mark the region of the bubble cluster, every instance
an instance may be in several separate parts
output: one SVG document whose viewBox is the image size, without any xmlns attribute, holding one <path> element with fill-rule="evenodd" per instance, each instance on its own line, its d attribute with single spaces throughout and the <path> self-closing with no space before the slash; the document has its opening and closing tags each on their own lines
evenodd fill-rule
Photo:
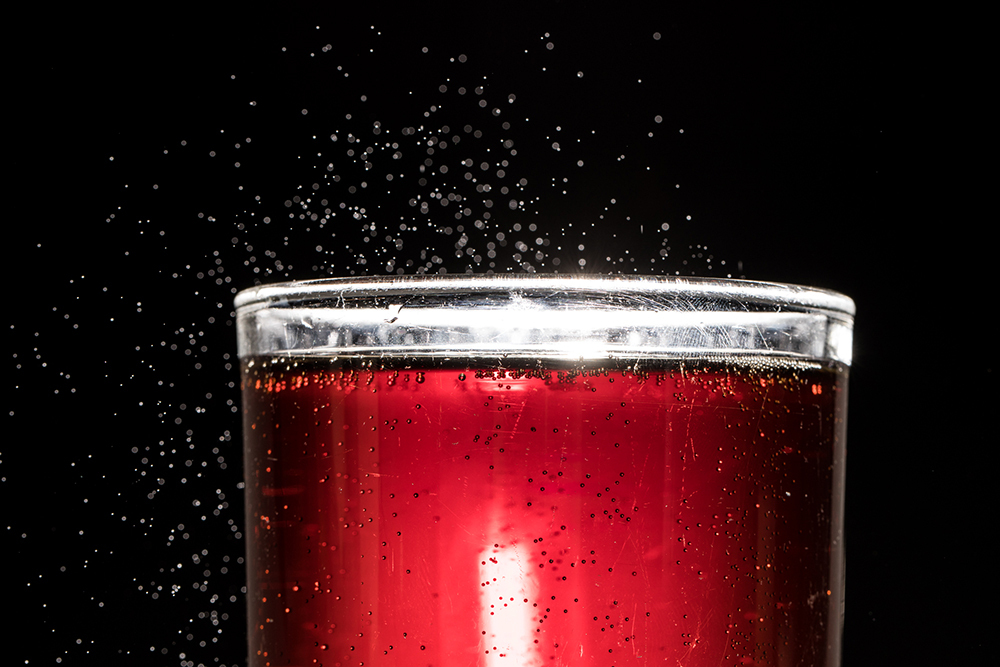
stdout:
<svg viewBox="0 0 1000 667">
<path fill-rule="evenodd" d="M 444 364 L 417 358 L 383 358 L 375 365 L 307 356 L 252 358 L 243 368 L 249 422 L 248 499 L 255 532 L 250 545 L 251 646 L 257 655 L 319 661 L 318 645 L 345 659 L 413 661 L 418 637 L 430 660 L 467 652 L 477 632 L 481 654 L 535 664 L 566 659 L 565 646 L 584 647 L 585 664 L 603 664 L 595 656 L 635 650 L 635 655 L 686 656 L 693 645 L 716 662 L 725 654 L 744 661 L 762 660 L 791 636 L 818 637 L 829 622 L 828 594 L 831 463 L 839 426 L 833 414 L 843 384 L 835 371 L 815 366 L 749 366 L 738 360 L 653 361 L 625 368 L 597 364 L 570 368 Z M 784 651 L 810 651 L 806 640 Z"/>
</svg>

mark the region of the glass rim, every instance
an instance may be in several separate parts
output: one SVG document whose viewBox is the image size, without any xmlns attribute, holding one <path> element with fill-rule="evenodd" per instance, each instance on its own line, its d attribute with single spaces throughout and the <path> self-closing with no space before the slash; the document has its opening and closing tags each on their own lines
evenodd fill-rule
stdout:
<svg viewBox="0 0 1000 667">
<path fill-rule="evenodd" d="M 234 297 L 236 311 L 244 313 L 262 308 L 287 306 L 333 297 L 390 297 L 397 295 L 458 291 L 470 294 L 493 291 L 549 292 L 553 291 L 617 293 L 635 295 L 645 293 L 658 296 L 681 294 L 768 303 L 779 308 L 785 306 L 826 311 L 851 320 L 856 312 L 854 301 L 844 294 L 827 289 L 784 283 L 726 278 L 676 276 L 524 274 L 463 274 L 445 275 L 372 276 L 316 279 L 263 284 L 242 290 Z"/>
</svg>

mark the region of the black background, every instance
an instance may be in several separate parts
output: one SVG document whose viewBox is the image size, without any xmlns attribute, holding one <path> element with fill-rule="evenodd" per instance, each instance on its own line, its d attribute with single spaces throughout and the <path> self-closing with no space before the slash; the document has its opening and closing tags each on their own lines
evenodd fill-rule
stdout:
<svg viewBox="0 0 1000 667">
<path fill-rule="evenodd" d="M 484 160 L 511 159 L 506 182 L 527 178 L 518 211 L 465 190 L 474 218 L 491 211 L 490 234 L 534 221 L 551 244 L 532 270 L 586 272 L 691 273 L 817 285 L 852 295 L 858 308 L 851 386 L 847 496 L 847 606 L 843 664 L 964 664 L 986 655 L 990 624 L 981 604 L 995 586 L 985 570 L 993 464 L 986 415 L 995 400 L 987 322 L 992 216 L 979 208 L 988 180 L 976 157 L 985 151 L 975 19 L 834 5 L 799 8 L 618 4 L 587 11 L 573 2 L 398 11 L 377 4 L 346 10 L 337 3 L 284 3 L 265 10 L 236 5 L 14 14 L 7 50 L 8 217 L 6 221 L 12 397 L 0 466 L 9 602 L 17 620 L 6 644 L 15 664 L 245 665 L 238 395 L 231 307 L 233 291 L 262 282 L 356 273 L 381 274 L 390 255 L 409 273 L 437 251 L 449 273 L 488 268 L 454 256 L 453 209 L 428 216 L 433 225 L 408 234 L 402 249 L 376 258 L 371 249 L 404 218 L 420 218 L 408 199 L 462 179 L 416 184 L 424 146 L 391 163 L 390 151 L 375 151 L 372 171 L 345 157 L 347 133 L 359 136 L 358 147 L 456 134 L 465 122 L 483 130 L 483 139 L 441 149 L 435 165 L 459 163 L 446 150 Z M 344 212 L 322 227 L 300 218 L 296 195 L 362 206 L 379 235 L 366 245 L 361 222 Z M 497 270 L 522 270 L 509 247 L 498 249 Z M 500 149 L 513 138 L 516 158 Z"/>
</svg>

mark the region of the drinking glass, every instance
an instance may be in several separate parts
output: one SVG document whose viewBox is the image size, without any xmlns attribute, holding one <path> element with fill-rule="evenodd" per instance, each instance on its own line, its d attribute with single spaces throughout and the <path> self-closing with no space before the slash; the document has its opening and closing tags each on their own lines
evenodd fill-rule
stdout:
<svg viewBox="0 0 1000 667">
<path fill-rule="evenodd" d="M 244 417 L 250 665 L 431 666 L 440 667 L 552 665 L 580 667 L 766 665 L 839 665 L 843 599 L 843 505 L 846 410 L 854 305 L 848 297 L 815 288 L 731 280 L 652 277 L 435 277 L 321 280 L 256 287 L 236 296 Z"/>
</svg>

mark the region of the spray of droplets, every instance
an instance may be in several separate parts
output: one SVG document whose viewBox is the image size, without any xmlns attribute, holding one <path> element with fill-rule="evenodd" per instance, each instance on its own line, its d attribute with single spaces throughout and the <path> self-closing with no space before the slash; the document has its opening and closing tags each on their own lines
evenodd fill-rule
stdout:
<svg viewBox="0 0 1000 667">
<path fill-rule="evenodd" d="M 570 31 L 515 31 L 499 51 L 452 44 L 371 27 L 348 43 L 329 40 L 319 25 L 292 44 L 261 44 L 245 68 L 208 61 L 205 76 L 220 88 L 215 99 L 189 101 L 215 109 L 201 124 L 145 128 L 112 145 L 100 168 L 105 214 L 89 238 L 109 256 L 66 280 L 47 320 L 30 333 L 19 327 L 15 368 L 76 406 L 71 409 L 101 423 L 102 445 L 58 460 L 60 480 L 76 490 L 65 498 L 67 515 L 55 530 L 67 540 L 57 558 L 40 563 L 41 595 L 59 614 L 81 606 L 93 614 L 72 632 L 59 625 L 43 662 L 73 664 L 111 654 L 184 666 L 243 664 L 244 626 L 243 520 L 238 378 L 232 300 L 237 290 L 261 283 L 329 276 L 536 272 L 643 274 L 737 272 L 701 243 L 671 159 L 689 135 L 672 118 L 666 98 L 648 95 L 639 64 L 623 57 L 610 75 Z M 651 31 L 633 37 L 652 53 L 663 42 Z M 387 59 L 416 74 L 402 79 L 379 67 Z M 61 594 L 59 578 L 73 575 L 81 592 Z M 124 624 L 126 631 L 111 638 L 103 628 Z M 619 97 L 630 93 L 636 100 L 625 110 Z M 48 240 L 39 238 L 37 252 L 48 253 Z M 22 542 L 44 539 L 24 530 Z M 83 359 L 69 350 L 90 350 Z"/>
</svg>

